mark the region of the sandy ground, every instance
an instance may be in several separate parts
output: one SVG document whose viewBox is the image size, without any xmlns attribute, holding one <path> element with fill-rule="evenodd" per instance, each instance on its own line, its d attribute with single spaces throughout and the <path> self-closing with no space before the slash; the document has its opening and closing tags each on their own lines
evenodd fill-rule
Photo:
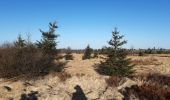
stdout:
<svg viewBox="0 0 170 100">
<path fill-rule="evenodd" d="M 69 61 L 66 68 L 66 72 L 67 72 L 73 75 L 81 74 L 82 75 L 97 76 L 99 76 L 95 70 L 94 71 L 95 65 L 95 64 L 99 64 L 101 60 L 102 59 L 96 58 L 98 59 L 90 59 L 84 60 L 80 59 L 82 58 L 82 55 L 80 54 L 74 54 L 74 60 Z"/>
<path fill-rule="evenodd" d="M 67 66 L 66 64 L 65 72 L 70 73 L 72 77 L 68 79 L 64 82 L 61 82 L 59 78 L 55 75 L 48 75 L 41 79 L 29 81 L 13 81 L 0 79 L 0 100 L 13 100 L 19 100 L 21 96 L 21 94 L 25 93 L 26 94 L 30 93 L 32 91 L 38 91 L 38 95 L 39 100 L 71 100 L 72 96 L 75 91 L 75 86 L 79 85 L 82 89 L 89 100 L 97 99 L 98 100 L 104 100 L 109 99 L 109 97 L 113 98 L 117 100 L 120 100 L 121 96 L 116 90 L 117 89 L 106 89 L 107 85 L 105 81 L 106 78 L 109 78 L 106 76 L 102 76 L 97 73 L 94 69 L 94 65 L 99 63 L 101 60 L 100 58 L 87 60 L 81 60 L 82 56 L 81 54 L 74 54 L 74 60 L 72 60 L 68 61 Z M 128 57 L 133 59 L 131 60 L 142 60 L 146 61 L 150 59 L 156 59 L 155 64 L 149 65 L 137 65 L 133 68 L 135 69 L 137 74 L 146 73 L 157 73 L 169 75 L 170 73 L 170 57 L 167 57 L 167 55 L 153 55 L 144 57 L 132 56 Z M 3 87 L 7 86 L 13 89 L 9 91 Z"/>
</svg>

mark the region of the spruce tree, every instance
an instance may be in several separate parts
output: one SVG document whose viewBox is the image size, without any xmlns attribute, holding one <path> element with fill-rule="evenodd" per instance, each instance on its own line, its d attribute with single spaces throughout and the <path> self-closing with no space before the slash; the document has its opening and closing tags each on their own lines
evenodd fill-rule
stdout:
<svg viewBox="0 0 170 100">
<path fill-rule="evenodd" d="M 56 28 L 58 28 L 58 25 L 57 27 L 56 22 L 52 22 L 54 23 L 49 23 L 49 31 L 45 32 L 40 29 L 41 34 L 42 32 L 42 37 L 41 41 L 37 41 L 37 45 L 39 49 L 40 48 L 43 52 L 45 55 L 53 56 L 56 55 L 56 50 L 57 42 L 55 41 L 56 39 L 59 35 L 58 36 L 55 32 Z"/>
<path fill-rule="evenodd" d="M 133 66 L 131 63 L 130 59 L 127 58 L 127 56 L 128 52 L 124 49 L 123 50 L 122 45 L 126 44 L 128 42 L 124 40 L 122 40 L 124 36 L 123 35 L 119 35 L 119 33 L 116 28 L 115 29 L 112 33 L 112 39 L 107 43 L 109 44 L 111 49 L 109 50 L 106 59 L 105 57 L 105 61 L 102 61 L 98 67 L 97 66 L 97 71 L 101 74 L 108 75 L 112 76 L 111 75 L 123 76 L 127 76 L 131 75 L 134 71 L 132 70 Z"/>
<path fill-rule="evenodd" d="M 22 37 L 20 33 L 17 38 L 17 41 L 14 42 L 14 45 L 18 48 L 22 48 L 26 46 L 26 45 L 25 41 Z"/>
<path fill-rule="evenodd" d="M 92 58 L 91 57 L 92 51 L 93 51 L 91 47 L 90 49 L 90 45 L 88 45 L 85 50 L 84 54 L 82 58 L 83 60 L 88 59 Z"/>
<path fill-rule="evenodd" d="M 65 59 L 68 60 L 73 60 L 73 57 L 72 52 L 70 47 L 68 47 L 66 52 Z"/>
</svg>

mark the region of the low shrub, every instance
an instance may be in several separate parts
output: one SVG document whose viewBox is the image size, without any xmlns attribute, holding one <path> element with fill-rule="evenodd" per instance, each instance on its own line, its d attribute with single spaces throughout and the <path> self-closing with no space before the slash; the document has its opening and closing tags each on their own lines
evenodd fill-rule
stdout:
<svg viewBox="0 0 170 100">
<path fill-rule="evenodd" d="M 123 99 L 127 100 L 131 100 L 133 98 L 141 100 L 169 100 L 170 96 L 170 94 L 169 87 L 162 87 L 162 86 L 158 84 L 154 84 L 150 83 L 151 84 L 144 83 L 146 84 L 142 84 L 141 86 L 134 85 L 130 87 L 126 87 L 124 91 L 121 91 L 121 92 L 124 96 L 125 98 Z"/>
<path fill-rule="evenodd" d="M 49 23 L 49 31 L 47 32 L 45 32 L 41 30 L 40 31 L 42 34 L 42 38 L 41 40 L 36 42 L 37 43 L 31 43 L 29 35 L 27 41 L 25 39 L 24 40 L 20 34 L 17 39 L 14 43 L 9 43 L 0 46 L 0 78 L 12 78 L 21 76 L 27 78 L 33 78 L 37 76 L 40 76 L 48 74 L 51 70 L 59 72 L 63 71 L 64 65 L 66 64 L 58 62 L 56 64 L 54 61 L 59 61 L 60 57 L 61 58 L 58 53 L 56 48 L 57 44 L 56 40 L 59 35 L 57 34 L 55 34 L 55 29 L 59 27 L 56 24 L 56 22 L 52 23 Z M 55 67 L 54 64 L 54 62 L 55 63 Z"/>
<path fill-rule="evenodd" d="M 105 80 L 108 86 L 113 87 L 117 87 L 118 86 L 120 81 L 121 81 L 121 77 L 117 76 L 109 76 L 109 78 Z"/>
<path fill-rule="evenodd" d="M 146 75 L 141 75 L 135 76 L 138 78 L 136 79 L 142 80 L 146 82 L 155 83 L 162 85 L 165 85 L 170 86 L 170 76 L 162 75 L 157 73 L 153 73 L 153 74 L 150 73 Z"/>
<path fill-rule="evenodd" d="M 12 47 L 1 47 L 0 50 L 0 77 L 3 78 L 11 78 L 15 77 L 24 76 L 32 78 L 36 76 L 47 74 L 49 70 L 52 65 L 51 58 L 47 55 L 43 55 L 41 51 L 32 46 L 27 47 L 23 48 L 17 48 L 14 46 L 10 46 Z"/>
</svg>

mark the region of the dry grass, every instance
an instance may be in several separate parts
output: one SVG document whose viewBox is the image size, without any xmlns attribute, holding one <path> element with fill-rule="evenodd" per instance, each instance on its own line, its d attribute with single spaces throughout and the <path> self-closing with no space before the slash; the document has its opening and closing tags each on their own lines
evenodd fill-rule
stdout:
<svg viewBox="0 0 170 100">
<path fill-rule="evenodd" d="M 93 64 L 99 63 L 101 59 L 97 58 L 98 59 L 90 59 L 82 60 L 82 54 L 73 54 L 74 58 L 74 60 L 69 61 L 66 66 L 65 70 L 66 72 L 71 74 L 72 75 L 81 75 L 79 76 L 83 75 L 96 76 L 98 75 L 96 71 L 95 71 L 93 66 L 95 65 Z"/>
<path fill-rule="evenodd" d="M 162 54 L 156 54 L 158 55 L 154 54 L 156 55 L 150 55 L 142 57 L 136 56 L 129 56 L 129 59 L 130 57 L 133 61 L 137 61 L 135 62 L 136 64 L 137 65 L 133 68 L 136 70 L 136 74 L 138 75 L 143 74 L 153 73 L 157 73 L 161 74 L 168 75 L 170 74 L 170 57 L 164 57 L 164 55 Z M 169 56 L 168 53 L 167 56 Z"/>
<path fill-rule="evenodd" d="M 158 61 L 158 59 L 151 57 L 150 58 L 140 59 L 136 59 L 132 61 L 133 64 L 138 65 L 161 65 L 162 63 Z"/>
<path fill-rule="evenodd" d="M 117 87 L 118 86 L 120 81 L 121 81 L 121 77 L 117 76 L 110 76 L 107 80 L 106 78 L 106 82 L 108 86 L 113 87 Z"/>
<path fill-rule="evenodd" d="M 60 81 L 64 82 L 68 79 L 71 78 L 71 74 L 64 72 L 60 72 L 62 73 L 57 73 L 58 78 L 59 76 Z"/>
<path fill-rule="evenodd" d="M 64 85 L 65 86 L 70 88 L 65 88 L 66 90 L 70 89 L 70 91 L 74 91 L 74 85 L 81 84 L 83 84 L 82 87 L 85 90 L 89 90 L 91 91 L 89 86 L 93 85 L 93 87 L 97 86 L 101 88 L 104 86 L 108 85 L 114 87 L 112 86 L 117 86 L 119 82 L 119 77 L 112 77 L 102 76 L 95 72 L 94 67 L 95 64 L 100 62 L 102 59 L 98 58 L 87 60 L 82 60 L 82 54 L 73 54 L 74 58 L 74 60 L 69 60 L 66 66 L 65 73 L 61 73 L 57 75 L 56 72 L 54 75 L 50 76 L 52 74 L 50 74 L 39 80 L 35 80 L 35 82 L 32 82 L 33 86 L 30 86 L 27 88 L 25 87 L 21 81 L 14 81 L 16 82 L 10 81 L 6 82 L 3 80 L 1 80 L 0 85 L 0 95 L 4 100 L 8 97 L 14 97 L 14 99 L 18 100 L 23 92 L 23 89 L 27 89 L 28 94 L 32 90 L 38 90 L 40 93 L 42 97 L 39 97 L 43 100 L 43 98 L 47 98 L 46 96 L 52 97 L 50 93 L 57 93 L 59 89 L 63 90 Z M 163 99 L 169 95 L 169 80 L 170 80 L 168 75 L 170 72 L 170 59 L 169 57 L 165 57 L 158 55 L 150 55 L 148 56 L 141 57 L 137 56 L 130 56 L 128 57 L 133 59 L 131 60 L 142 60 L 146 61 L 146 59 L 154 58 L 155 59 L 151 59 L 154 63 L 156 62 L 160 62 L 161 64 L 136 64 L 135 68 L 136 72 L 136 76 L 133 76 L 137 79 L 133 79 L 138 83 L 141 83 L 138 87 L 134 89 L 130 89 L 129 91 L 133 91 L 136 93 L 140 93 L 142 97 L 148 94 L 151 96 L 157 96 L 162 98 L 159 94 L 163 93 L 161 94 L 164 96 Z M 4 88 L 1 87 L 7 86 L 6 85 L 11 87 L 13 91 L 9 92 L 4 92 Z M 67 92 L 61 92 L 62 95 Z M 58 97 L 58 95 L 54 95 L 54 97 Z M 153 74 L 157 72 L 157 75 Z M 151 73 L 150 75 L 146 73 Z M 60 86 L 61 84 L 61 87 L 57 87 Z M 63 61 L 65 61 L 64 58 Z"/>
</svg>

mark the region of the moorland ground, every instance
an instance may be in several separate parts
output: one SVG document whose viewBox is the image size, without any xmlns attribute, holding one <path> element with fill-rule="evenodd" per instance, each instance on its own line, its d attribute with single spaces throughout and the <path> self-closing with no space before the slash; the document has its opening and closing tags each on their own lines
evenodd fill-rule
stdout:
<svg viewBox="0 0 170 100">
<path fill-rule="evenodd" d="M 102 60 L 99 56 L 99 58 L 88 59 L 86 60 L 82 60 L 82 54 L 78 54 L 74 53 L 73 55 L 75 60 L 71 60 L 67 61 L 67 63 L 65 67 L 65 73 L 67 73 L 68 74 L 58 75 L 60 74 L 50 73 L 49 75 L 33 80 L 26 80 L 0 79 L 0 100 L 9 100 L 10 98 L 14 100 L 18 100 L 20 99 L 22 94 L 28 94 L 33 92 L 37 92 L 36 96 L 41 100 L 68 100 L 72 98 L 74 92 L 76 92 L 75 88 L 77 85 L 80 86 L 83 91 L 85 95 L 88 99 L 94 99 L 99 98 L 102 100 L 103 97 L 103 100 L 109 97 L 113 97 L 116 99 L 121 99 L 121 95 L 117 90 L 117 88 L 106 89 L 107 85 L 106 80 L 110 76 L 99 75 L 95 70 L 95 66 Z M 136 70 L 134 81 L 138 83 L 144 83 L 144 81 L 139 77 L 142 75 L 155 74 L 164 75 L 168 77 L 170 77 L 170 55 L 160 54 L 154 54 L 156 55 L 138 56 L 127 56 L 132 59 L 132 60 L 135 65 L 134 69 Z M 61 60 L 65 62 L 64 58 Z M 103 92 L 104 93 L 102 95 L 101 92 Z M 6 88 L 9 87 L 10 89 Z"/>
</svg>

